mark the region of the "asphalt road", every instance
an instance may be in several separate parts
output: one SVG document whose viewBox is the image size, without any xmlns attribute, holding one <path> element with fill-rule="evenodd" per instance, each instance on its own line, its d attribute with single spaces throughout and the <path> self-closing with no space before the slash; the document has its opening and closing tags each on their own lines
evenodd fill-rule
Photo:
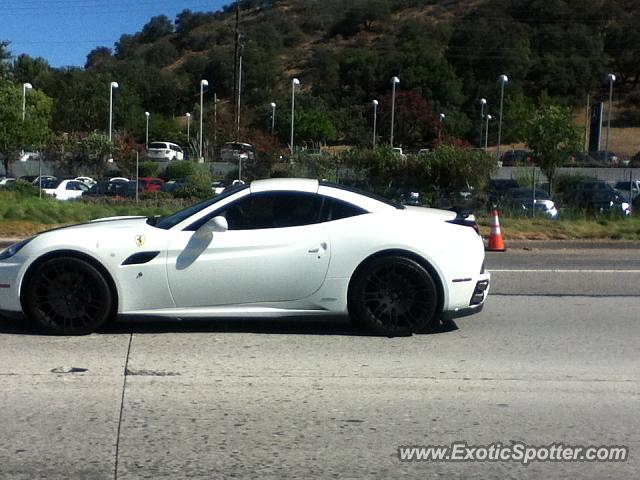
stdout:
<svg viewBox="0 0 640 480">
<path fill-rule="evenodd" d="M 494 271 L 492 293 L 483 313 L 461 319 L 430 334 L 394 339 L 368 337 L 336 318 L 307 321 L 254 321 L 121 323 L 99 334 L 76 338 L 40 336 L 16 321 L 0 321 L 0 479 L 42 479 L 317 478 L 508 478 L 640 478 L 640 370 L 638 350 L 640 331 L 640 252 L 630 251 L 580 251 L 515 251 L 488 255 L 487 266 Z M 398 461 L 397 448 L 402 445 L 445 445 L 458 440 L 474 445 L 519 441 L 532 445 L 627 445 L 631 456 L 625 463 L 535 463 L 527 466 L 508 462 L 441 463 L 431 462 L 407 463 Z M 70 374 L 63 366 L 87 370 Z"/>
</svg>

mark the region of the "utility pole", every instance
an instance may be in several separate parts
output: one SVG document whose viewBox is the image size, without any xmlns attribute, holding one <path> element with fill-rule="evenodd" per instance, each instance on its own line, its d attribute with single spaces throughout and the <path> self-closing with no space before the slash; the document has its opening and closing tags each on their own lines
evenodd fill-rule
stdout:
<svg viewBox="0 0 640 480">
<path fill-rule="evenodd" d="M 237 101 L 238 92 L 239 54 L 239 42 L 240 38 L 239 25 L 239 13 L 240 9 L 239 0 L 236 0 L 236 14 L 235 23 L 234 46 L 234 63 L 233 86 L 234 112 L 234 116 L 236 119 L 238 114 Z"/>
<path fill-rule="evenodd" d="M 584 144 L 584 153 L 586 154 L 588 151 L 589 139 L 590 117 L 589 113 L 590 107 L 590 93 L 587 93 L 586 107 L 585 112 L 585 121 Z"/>
<path fill-rule="evenodd" d="M 239 49 L 238 74 L 237 96 L 236 101 L 236 142 L 240 142 L 240 122 L 241 102 L 242 80 L 242 68 L 243 50 L 243 46 L 244 45 L 240 44 Z"/>
</svg>

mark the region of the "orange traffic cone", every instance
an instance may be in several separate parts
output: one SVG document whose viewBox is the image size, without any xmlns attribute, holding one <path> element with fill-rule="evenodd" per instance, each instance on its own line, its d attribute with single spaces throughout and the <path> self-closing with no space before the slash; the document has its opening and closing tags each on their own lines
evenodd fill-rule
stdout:
<svg viewBox="0 0 640 480">
<path fill-rule="evenodd" d="M 488 246 L 486 250 L 489 251 L 503 252 L 507 250 L 501 233 L 499 222 L 499 217 L 497 208 L 494 208 L 493 213 L 493 220 L 491 224 L 491 229 Z"/>
</svg>

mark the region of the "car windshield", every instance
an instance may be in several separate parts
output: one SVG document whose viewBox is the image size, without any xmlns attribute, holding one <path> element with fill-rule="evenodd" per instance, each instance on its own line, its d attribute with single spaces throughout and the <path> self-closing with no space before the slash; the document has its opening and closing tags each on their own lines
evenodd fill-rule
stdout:
<svg viewBox="0 0 640 480">
<path fill-rule="evenodd" d="M 158 228 L 168 230 L 188 218 L 202 210 L 244 189 L 249 188 L 249 184 L 239 184 L 228 188 L 221 194 L 209 199 L 200 202 L 176 213 L 166 217 L 152 217 L 148 218 L 147 223 Z"/>
<path fill-rule="evenodd" d="M 60 184 L 62 182 L 61 180 L 43 179 L 42 182 L 42 188 L 51 189 L 57 188 Z"/>
<path fill-rule="evenodd" d="M 164 143 L 157 142 L 153 142 L 149 144 L 149 149 L 166 149 L 168 148 L 166 144 Z"/>
</svg>

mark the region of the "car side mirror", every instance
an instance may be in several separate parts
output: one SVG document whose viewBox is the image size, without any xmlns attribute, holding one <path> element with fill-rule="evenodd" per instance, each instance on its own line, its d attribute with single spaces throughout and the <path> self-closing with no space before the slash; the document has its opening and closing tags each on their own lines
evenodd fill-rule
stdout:
<svg viewBox="0 0 640 480">
<path fill-rule="evenodd" d="M 199 228 L 198 230 L 204 233 L 212 232 L 213 233 L 220 233 L 228 231 L 228 222 L 224 216 L 216 216 L 208 221 Z"/>
</svg>

